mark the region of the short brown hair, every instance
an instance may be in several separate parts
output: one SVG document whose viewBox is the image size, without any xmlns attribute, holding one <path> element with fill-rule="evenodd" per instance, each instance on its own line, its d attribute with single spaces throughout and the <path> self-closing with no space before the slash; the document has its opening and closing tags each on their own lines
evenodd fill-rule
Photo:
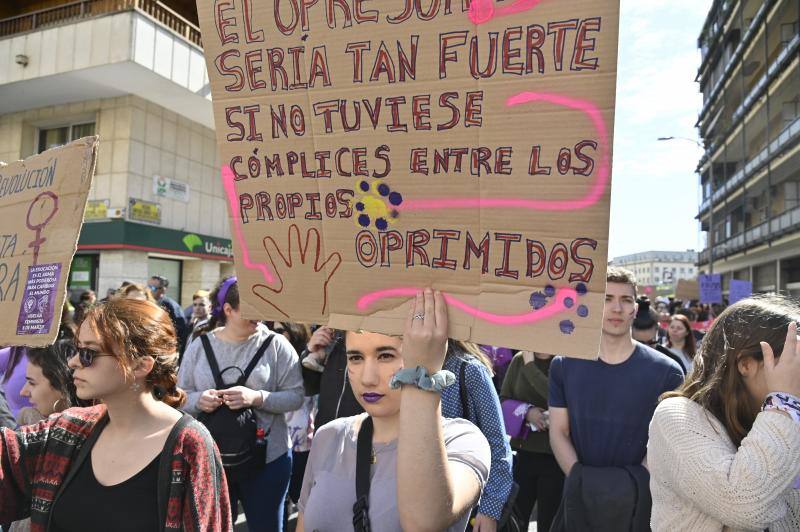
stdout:
<svg viewBox="0 0 800 532">
<path fill-rule="evenodd" d="M 635 299 L 636 298 L 637 288 L 637 282 L 634 274 L 629 270 L 619 267 L 611 266 L 607 268 L 606 282 L 609 283 L 630 284 L 633 289 Z"/>
<path fill-rule="evenodd" d="M 168 313 L 158 305 L 147 301 L 123 298 L 117 298 L 100 305 L 91 307 L 86 313 L 82 321 L 88 325 L 98 337 L 98 342 L 104 353 L 113 354 L 117 359 L 128 376 L 138 359 L 147 356 L 152 356 L 156 362 L 146 380 L 146 385 L 156 398 L 175 408 L 182 406 L 186 399 L 186 393 L 177 387 L 178 344 L 174 327 Z"/>
</svg>

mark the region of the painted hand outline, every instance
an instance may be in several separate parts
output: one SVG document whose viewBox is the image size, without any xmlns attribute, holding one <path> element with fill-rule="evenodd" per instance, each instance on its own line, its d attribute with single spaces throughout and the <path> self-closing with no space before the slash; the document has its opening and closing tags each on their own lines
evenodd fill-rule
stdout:
<svg viewBox="0 0 800 532">
<path fill-rule="evenodd" d="M 332 253 L 321 263 L 322 253 L 320 233 L 316 228 L 309 228 L 303 241 L 299 227 L 293 223 L 289 228 L 287 238 L 286 254 L 272 236 L 268 236 L 263 239 L 263 245 L 269 259 L 270 270 L 273 274 L 272 285 L 254 284 L 252 292 L 287 318 L 291 317 L 284 309 L 289 299 L 296 299 L 298 290 L 309 290 L 321 296 L 322 300 L 320 313 L 324 315 L 327 309 L 328 297 L 327 291 L 330 280 L 341 265 L 342 260 L 340 252 Z M 293 286 L 285 283 L 283 273 L 292 269 L 293 275 L 289 278 L 297 285 Z"/>
</svg>

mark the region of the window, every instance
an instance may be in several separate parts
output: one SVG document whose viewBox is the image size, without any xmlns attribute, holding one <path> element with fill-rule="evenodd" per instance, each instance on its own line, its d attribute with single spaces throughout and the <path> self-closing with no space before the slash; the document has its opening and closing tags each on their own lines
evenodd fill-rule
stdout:
<svg viewBox="0 0 800 532">
<path fill-rule="evenodd" d="M 88 136 L 94 135 L 95 131 L 95 122 L 89 122 L 91 123 L 74 124 L 53 128 L 43 129 L 39 129 L 38 142 L 38 154 L 48 149 L 63 145 L 69 142 Z"/>
<path fill-rule="evenodd" d="M 660 267 L 658 266 L 655 267 L 655 272 L 659 272 L 660 271 Z"/>
<path fill-rule="evenodd" d="M 680 267 L 680 273 L 682 274 L 686 273 L 686 271 L 685 267 Z"/>
</svg>

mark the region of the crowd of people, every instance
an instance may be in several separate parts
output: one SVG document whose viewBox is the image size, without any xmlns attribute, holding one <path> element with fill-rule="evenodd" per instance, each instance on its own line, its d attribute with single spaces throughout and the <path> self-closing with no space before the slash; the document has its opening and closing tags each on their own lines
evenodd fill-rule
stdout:
<svg viewBox="0 0 800 532">
<path fill-rule="evenodd" d="M 100 300 L 89 290 L 64 309 L 57 342 L 45 348 L 10 346 L 0 350 L 0 456 L 0 524 L 4 530 L 66 531 L 231 530 L 241 504 L 250 531 L 282 531 L 296 511 L 295 530 L 471 530 L 482 532 L 525 530 L 534 517 L 539 531 L 800 530 L 800 347 L 797 335 L 800 304 L 777 295 L 750 297 L 724 309 L 637 297 L 636 279 L 628 270 L 608 268 L 599 357 L 594 360 L 474 344 L 448 338 L 448 311 L 441 294 L 426 288 L 412 300 L 402 336 L 243 318 L 237 277 L 223 278 L 211 291 L 197 291 L 186 309 L 166 295 L 169 280 L 156 275 L 143 284 L 127 282 Z"/>
</svg>

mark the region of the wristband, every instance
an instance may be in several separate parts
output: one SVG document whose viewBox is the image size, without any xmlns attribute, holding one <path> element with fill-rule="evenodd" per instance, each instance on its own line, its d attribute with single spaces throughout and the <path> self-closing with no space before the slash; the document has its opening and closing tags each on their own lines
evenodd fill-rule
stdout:
<svg viewBox="0 0 800 532">
<path fill-rule="evenodd" d="M 390 389 L 397 389 L 406 384 L 415 386 L 421 390 L 435 392 L 440 392 L 446 387 L 455 382 L 455 375 L 451 372 L 447 370 L 442 370 L 430 375 L 426 369 L 420 365 L 415 368 L 405 368 L 398 371 L 391 379 L 390 384 Z"/>
<path fill-rule="evenodd" d="M 786 393 L 774 392 L 767 395 L 762 406 L 762 411 L 766 411 L 771 409 L 787 413 L 794 421 L 800 423 L 800 399 L 793 395 Z"/>
</svg>

